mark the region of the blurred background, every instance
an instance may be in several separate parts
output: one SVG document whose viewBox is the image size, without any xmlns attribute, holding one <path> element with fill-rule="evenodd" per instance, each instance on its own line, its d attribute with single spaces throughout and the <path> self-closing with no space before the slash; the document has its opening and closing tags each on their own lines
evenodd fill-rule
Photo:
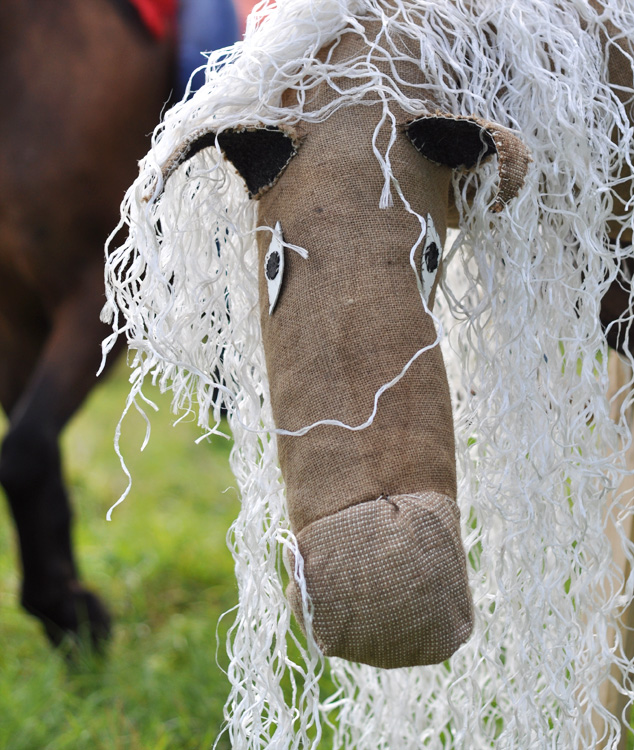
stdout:
<svg viewBox="0 0 634 750">
<path fill-rule="evenodd" d="M 148 387 L 147 395 L 160 406 L 158 413 L 151 412 L 152 434 L 146 450 L 139 452 L 147 426 L 135 411 L 124 422 L 121 446 L 133 480 L 131 493 L 107 523 L 106 514 L 128 484 L 113 447 L 114 432 L 127 398 L 129 372 L 122 357 L 109 376 L 100 382 L 63 432 L 61 445 L 64 471 L 75 513 L 75 551 L 82 577 L 106 601 L 114 620 L 113 637 L 103 658 L 82 650 L 71 663 L 65 658 L 64 647 L 53 651 L 39 623 L 19 607 L 20 582 L 16 536 L 5 498 L 0 499 L 0 750 L 147 750 L 209 748 L 220 731 L 227 692 L 225 638 L 233 616 L 221 617 L 235 605 L 237 597 L 232 561 L 224 539 L 238 511 L 238 497 L 228 463 L 231 441 L 218 438 L 196 445 L 200 432 L 193 421 L 175 425 L 168 398 Z M 235 0 L 233 11 L 239 39 L 253 1 Z M 8 421 L 0 409 L 0 437 L 6 433 Z M 222 737 L 217 747 L 230 747 Z"/>
<path fill-rule="evenodd" d="M 224 638 L 232 618 L 218 619 L 236 603 L 237 596 L 231 559 L 224 538 L 238 510 L 238 497 L 228 465 L 229 441 L 193 444 L 200 433 L 194 423 L 174 425 L 168 398 L 149 390 L 161 410 L 151 414 L 152 432 L 148 447 L 140 453 L 146 425 L 136 412 L 130 414 L 123 427 L 122 450 L 133 478 L 132 492 L 107 523 L 105 513 L 125 488 L 127 482 L 113 448 L 114 431 L 128 391 L 128 370 L 122 360 L 109 379 L 97 387 L 63 434 L 66 475 L 75 510 L 75 542 L 82 575 L 107 602 L 114 619 L 113 638 L 103 659 L 84 652 L 69 666 L 60 651 L 52 650 L 39 624 L 19 607 L 16 541 L 5 502 L 0 505 L 0 749 L 6 750 L 147 750 L 209 748 L 222 723 L 222 709 L 228 690 Z"/>
</svg>

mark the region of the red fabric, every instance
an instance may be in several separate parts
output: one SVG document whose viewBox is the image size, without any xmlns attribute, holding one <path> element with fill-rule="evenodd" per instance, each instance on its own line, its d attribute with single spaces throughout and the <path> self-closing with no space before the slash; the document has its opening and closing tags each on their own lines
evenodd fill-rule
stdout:
<svg viewBox="0 0 634 750">
<path fill-rule="evenodd" d="M 154 37 L 158 39 L 164 38 L 169 31 L 174 28 L 178 2 L 177 0 L 131 0 L 143 22 Z"/>
<path fill-rule="evenodd" d="M 246 18 L 250 13 L 255 4 L 256 4 L 257 0 L 234 0 L 235 7 L 237 9 L 241 32 L 244 33 L 246 25 Z"/>
</svg>

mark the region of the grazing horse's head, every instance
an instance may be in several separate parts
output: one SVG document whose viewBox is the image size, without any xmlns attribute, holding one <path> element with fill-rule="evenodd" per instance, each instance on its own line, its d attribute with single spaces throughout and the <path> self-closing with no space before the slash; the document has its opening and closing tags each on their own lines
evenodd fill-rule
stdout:
<svg viewBox="0 0 634 750">
<path fill-rule="evenodd" d="M 243 178 L 250 196 L 258 202 L 259 291 L 261 324 L 282 473 L 286 482 L 290 521 L 302 556 L 307 590 L 313 609 L 313 632 L 324 653 L 384 667 L 434 663 L 447 659 L 469 636 L 472 626 L 472 607 L 459 524 L 451 401 L 432 311 L 447 223 L 449 185 L 453 169 L 472 169 L 494 154 L 499 158 L 499 191 L 491 208 L 498 212 L 521 188 L 529 158 L 521 142 L 506 129 L 474 117 L 458 117 L 428 109 L 415 114 L 377 99 L 332 108 L 324 118 L 300 120 L 293 125 L 200 130 L 167 162 L 164 177 L 203 148 L 219 148 Z M 319 53 L 333 62 L 362 53 L 360 36 L 347 33 L 335 48 Z M 305 112 L 327 111 L 337 92 L 322 83 L 305 104 Z M 394 202 L 385 199 L 385 176 L 375 154 L 388 151 L 393 177 Z M 305 613 L 299 588 L 292 578 L 287 594 L 300 622 Z M 296 103 L 297 94 L 288 90 L 282 102 Z M 423 73 L 406 70 L 409 81 Z M 382 127 L 388 116 L 398 127 Z"/>
</svg>

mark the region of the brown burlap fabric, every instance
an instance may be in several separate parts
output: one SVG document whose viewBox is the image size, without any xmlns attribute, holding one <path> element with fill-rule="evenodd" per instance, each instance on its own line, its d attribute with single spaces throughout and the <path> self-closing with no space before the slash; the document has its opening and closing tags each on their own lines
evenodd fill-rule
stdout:
<svg viewBox="0 0 634 750">
<path fill-rule="evenodd" d="M 387 668 L 444 661 L 469 635 L 471 628 L 471 600 L 458 524 L 453 427 L 450 398 L 440 349 L 436 345 L 417 359 L 403 379 L 381 397 L 373 425 L 356 433 L 334 426 L 318 426 L 302 437 L 278 436 L 279 459 L 286 484 L 290 517 L 304 561 L 308 592 L 314 608 L 314 635 L 326 653 Z M 260 277 L 261 321 L 276 427 L 294 431 L 321 419 L 337 419 L 354 426 L 366 421 L 372 411 L 375 392 L 398 374 L 416 352 L 437 339 L 433 322 L 424 310 L 409 256 L 421 227 L 396 196 L 393 208 L 378 210 L 384 176 L 372 151 L 372 135 L 381 114 L 380 105 L 342 108 L 322 124 L 301 123 L 306 139 L 280 179 L 259 201 L 259 223 L 273 228 L 279 221 L 285 240 L 308 250 L 308 260 L 288 250 L 283 285 L 275 310 L 269 315 L 264 269 Z M 450 170 L 424 159 L 402 133 L 390 154 L 394 173 L 406 197 L 421 216 L 431 215 L 443 241 Z M 261 267 L 272 236 L 269 231 L 258 232 Z M 301 605 L 293 583 L 288 592 L 295 613 L 301 621 Z M 311 106 L 316 107 L 332 95 L 324 86 Z M 345 37 L 336 54 L 343 56 L 353 53 Z M 415 260 L 420 268 L 420 248 Z"/>
</svg>

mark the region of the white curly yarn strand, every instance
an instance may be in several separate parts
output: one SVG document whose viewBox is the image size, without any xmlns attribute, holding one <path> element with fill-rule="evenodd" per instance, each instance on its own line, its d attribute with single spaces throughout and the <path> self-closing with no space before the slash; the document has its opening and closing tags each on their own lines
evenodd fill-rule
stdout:
<svg viewBox="0 0 634 750">
<path fill-rule="evenodd" d="M 627 417 L 632 382 L 620 395 L 617 420 L 610 418 L 606 343 L 599 323 L 599 302 L 617 272 L 618 260 L 633 256 L 628 245 L 617 254 L 605 239 L 608 220 L 626 231 L 632 229 L 632 207 L 613 217 L 610 190 L 623 167 L 632 168 L 634 135 L 623 104 L 634 92 L 626 88 L 618 99 L 605 83 L 606 60 L 601 48 L 607 20 L 634 39 L 634 13 L 629 2 L 568 0 L 279 0 L 260 3 L 250 18 L 244 41 L 210 57 L 205 87 L 167 113 L 121 212 L 129 237 L 121 247 L 110 247 L 107 260 L 107 312 L 116 333 L 128 337 L 140 395 L 144 376 L 172 391 L 175 411 L 196 411 L 203 432 L 217 431 L 220 411 L 213 392 L 218 383 L 227 399 L 235 444 L 231 460 L 242 497 L 242 509 L 229 534 L 241 599 L 228 645 L 231 660 L 225 731 L 235 748 L 317 748 L 323 722 L 334 723 L 333 747 L 381 750 L 432 748 L 505 749 L 616 747 L 622 722 L 599 703 L 600 688 L 612 670 L 631 704 L 632 690 L 625 677 L 633 669 L 617 628 L 634 586 L 615 557 L 634 564 L 632 545 L 624 531 L 631 515 L 630 497 L 616 490 L 627 473 L 624 456 L 631 440 Z M 281 549 L 296 545 L 287 522 L 258 323 L 255 240 L 256 212 L 240 181 L 214 151 L 198 155 L 171 177 L 162 193 L 161 169 L 175 149 L 200 127 L 292 124 L 300 118 L 322 121 L 336 109 L 366 99 L 383 102 L 385 114 L 390 101 L 415 115 L 431 101 L 456 115 L 477 115 L 519 131 L 535 159 L 522 195 L 497 216 L 486 211 L 497 181 L 493 167 L 454 186 L 463 223 L 447 254 L 447 274 L 437 298 L 446 335 L 443 341 L 454 398 L 463 529 L 476 608 L 476 626 L 471 640 L 445 665 L 388 672 L 331 659 L 334 695 L 319 697 L 319 678 L 324 666 L 313 644 L 294 639 L 281 581 Z M 381 37 L 367 41 L 378 54 L 394 55 L 391 39 L 406 36 L 412 60 L 426 72 L 426 82 L 403 88 L 396 76 L 387 77 L 364 55 L 347 71 L 316 53 L 348 28 L 364 34 L 362 19 L 382 21 Z M 323 111 L 302 112 L 309 90 L 324 81 L 335 87 L 341 75 L 354 80 Z M 386 182 L 376 207 L 397 199 L 388 153 L 376 151 Z M 290 87 L 298 90 L 297 105 L 281 108 L 281 93 Z M 466 189 L 478 179 L 480 188 L 468 206 Z M 614 526 L 618 550 L 612 549 L 605 528 Z"/>
</svg>

